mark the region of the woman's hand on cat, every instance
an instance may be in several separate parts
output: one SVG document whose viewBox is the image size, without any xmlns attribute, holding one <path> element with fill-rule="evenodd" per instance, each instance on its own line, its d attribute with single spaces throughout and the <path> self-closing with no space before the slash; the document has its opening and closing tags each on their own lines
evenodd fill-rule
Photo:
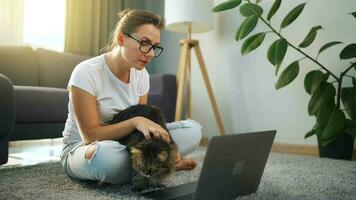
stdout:
<svg viewBox="0 0 356 200">
<path fill-rule="evenodd" d="M 136 117 L 132 118 L 132 122 L 135 128 L 141 132 L 142 132 L 144 136 L 146 139 L 150 139 L 151 135 L 149 134 L 152 133 L 155 138 L 161 138 L 166 141 L 169 142 L 170 142 L 170 138 L 168 132 L 158 124 L 146 118 L 142 117 L 138 116 L 140 117 Z"/>
</svg>

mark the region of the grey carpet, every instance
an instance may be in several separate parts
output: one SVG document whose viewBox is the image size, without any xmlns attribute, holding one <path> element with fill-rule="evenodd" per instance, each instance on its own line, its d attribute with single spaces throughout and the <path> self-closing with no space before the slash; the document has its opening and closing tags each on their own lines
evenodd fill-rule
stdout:
<svg viewBox="0 0 356 200">
<path fill-rule="evenodd" d="M 356 161 L 343 161 L 327 159 L 322 159 L 313 157 L 271 153 L 268 160 L 258 191 L 253 194 L 238 198 L 243 200 L 256 199 L 299 199 L 356 199 Z M 130 185 L 108 185 L 102 188 L 96 188 L 95 183 L 91 182 L 78 181 L 70 178 L 65 175 L 60 163 L 56 162 L 24 167 L 2 167 L 0 170 L 0 199 L 79 199 L 145 199 L 130 192 Z M 200 148 L 189 156 L 199 161 L 199 166 L 192 171 L 184 171 L 178 172 L 165 181 L 166 185 L 171 186 L 196 180 L 198 178 L 201 168 L 201 164 L 205 154 L 205 148 Z"/>
</svg>

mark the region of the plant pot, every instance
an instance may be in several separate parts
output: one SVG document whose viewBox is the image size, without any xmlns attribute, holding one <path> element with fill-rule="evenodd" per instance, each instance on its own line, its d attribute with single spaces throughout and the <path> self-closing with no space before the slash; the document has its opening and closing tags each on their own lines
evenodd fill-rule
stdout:
<svg viewBox="0 0 356 200">
<path fill-rule="evenodd" d="M 346 133 L 342 134 L 335 140 L 331 143 L 325 146 L 322 146 L 318 137 L 319 157 L 321 157 L 337 159 L 351 160 L 352 158 L 354 142 L 354 137 L 353 137 Z"/>
</svg>

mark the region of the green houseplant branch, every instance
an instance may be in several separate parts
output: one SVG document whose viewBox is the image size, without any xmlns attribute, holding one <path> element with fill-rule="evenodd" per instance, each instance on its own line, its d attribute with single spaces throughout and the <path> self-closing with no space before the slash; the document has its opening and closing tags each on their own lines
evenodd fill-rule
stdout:
<svg viewBox="0 0 356 200">
<path fill-rule="evenodd" d="M 340 79 L 323 65 L 315 59 L 310 56 L 303 51 L 296 47 L 291 43 L 287 40 L 288 45 L 290 46 L 294 49 L 302 54 L 307 58 L 308 58 L 330 74 L 331 75 L 337 80 L 339 80 Z M 277 35 L 281 38 L 285 38 L 280 34 L 280 31 L 278 32 L 273 28 L 271 24 L 266 21 L 262 16 L 263 15 L 258 15 L 258 18 L 266 25 Z M 250 0 L 246 0 L 250 3 L 252 2 Z"/>
<path fill-rule="evenodd" d="M 270 21 L 281 5 L 282 0 L 276 0 L 271 7 L 266 18 L 262 17 L 263 9 L 257 4 L 262 0 L 257 0 L 253 4 L 251 0 L 245 0 L 245 3 L 240 6 L 240 12 L 242 16 L 246 17 L 238 29 L 235 35 L 235 40 L 238 41 L 243 39 L 249 35 L 255 28 L 259 20 L 263 22 L 270 30 L 252 35 L 245 40 L 241 47 L 241 51 L 242 55 L 247 54 L 259 47 L 264 40 L 266 33 L 274 33 L 280 38 L 272 43 L 267 53 L 267 58 L 276 68 L 276 77 L 279 69 L 289 46 L 304 56 L 302 58 L 293 62 L 281 73 L 275 86 L 276 90 L 284 87 L 293 81 L 297 76 L 299 72 L 299 62 L 304 59 L 308 59 L 320 67 L 320 69 L 311 71 L 305 76 L 304 85 L 306 92 L 310 94 L 311 98 L 308 107 L 309 115 L 316 117 L 316 123 L 313 129 L 306 134 L 305 138 L 315 134 L 321 141 L 321 145 L 328 145 L 345 132 L 356 138 L 356 78 L 347 74 L 352 68 L 356 68 L 356 62 L 350 62 L 350 65 L 338 76 L 328 69 L 325 65 L 321 64 L 318 60 L 319 55 L 325 50 L 331 47 L 343 43 L 339 41 L 330 42 L 322 46 L 315 58 L 314 58 L 301 49 L 308 47 L 315 39 L 318 31 L 323 28 L 320 25 L 312 27 L 308 34 L 298 47 L 286 39 L 281 33 L 281 31 L 295 21 L 302 12 L 306 3 L 300 4 L 291 10 L 285 17 L 281 23 L 279 32 L 271 25 Z M 229 0 L 214 7 L 213 12 L 220 12 L 238 7 L 242 2 L 242 0 Z M 356 58 L 356 44 L 349 44 L 340 52 L 339 59 L 352 59 Z M 344 77 L 351 77 L 354 87 L 350 88 L 342 87 Z M 333 77 L 335 81 L 328 82 L 329 75 Z M 345 108 L 341 109 L 341 99 Z M 346 118 L 345 113 L 349 115 L 350 119 Z M 356 19 L 356 11 L 352 13 Z M 335 87 L 332 83 L 337 83 Z M 321 70 L 326 72 L 325 74 Z"/>
</svg>

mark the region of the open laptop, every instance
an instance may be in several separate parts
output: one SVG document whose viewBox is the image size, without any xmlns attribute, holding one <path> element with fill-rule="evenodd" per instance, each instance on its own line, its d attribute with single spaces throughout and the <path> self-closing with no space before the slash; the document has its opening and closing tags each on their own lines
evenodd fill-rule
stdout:
<svg viewBox="0 0 356 200">
<path fill-rule="evenodd" d="M 173 199 L 177 200 L 183 199 L 206 200 L 218 200 L 222 199 L 231 200 L 241 196 L 253 193 L 257 191 L 270 151 L 276 132 L 276 130 L 268 131 L 229 135 L 223 136 L 215 136 L 210 141 L 199 178 L 197 182 L 188 183 L 168 188 L 141 193 L 142 196 L 154 199 Z"/>
</svg>

